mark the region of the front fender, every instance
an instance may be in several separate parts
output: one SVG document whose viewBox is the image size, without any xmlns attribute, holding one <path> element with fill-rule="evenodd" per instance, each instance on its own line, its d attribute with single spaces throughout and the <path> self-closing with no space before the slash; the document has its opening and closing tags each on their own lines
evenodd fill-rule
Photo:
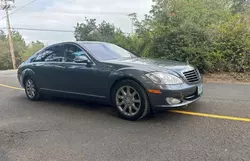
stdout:
<svg viewBox="0 0 250 161">
<path fill-rule="evenodd" d="M 18 73 L 19 77 L 19 81 L 21 86 L 24 87 L 24 82 L 27 77 L 31 77 L 35 82 L 37 82 L 35 78 L 35 74 L 33 70 L 29 68 L 28 68 L 26 69 L 25 69 L 21 72 L 20 73 L 19 75 Z"/>
<path fill-rule="evenodd" d="M 121 80 L 126 79 L 131 79 L 139 83 L 145 90 L 150 89 L 154 89 L 156 87 L 155 84 L 144 74 L 148 73 L 147 71 L 138 69 L 139 68 L 127 67 L 126 68 L 122 68 L 111 73 L 109 79 L 109 89 L 111 90 L 114 84 L 115 84 Z"/>
</svg>

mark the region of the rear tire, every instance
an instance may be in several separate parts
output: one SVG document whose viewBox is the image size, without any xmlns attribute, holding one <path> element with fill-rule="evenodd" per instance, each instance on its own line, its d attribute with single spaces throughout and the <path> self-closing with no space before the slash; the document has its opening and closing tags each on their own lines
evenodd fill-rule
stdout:
<svg viewBox="0 0 250 161">
<path fill-rule="evenodd" d="M 25 85 L 24 83 L 25 91 L 26 95 L 29 100 L 36 101 L 40 99 L 40 95 L 39 90 L 37 87 L 35 81 L 31 78 L 29 77 L 25 79 Z"/>
<path fill-rule="evenodd" d="M 127 79 L 128 80 L 123 80 L 117 83 L 114 87 L 112 91 L 112 101 L 114 106 L 115 106 L 120 117 L 127 120 L 134 121 L 144 118 L 150 111 L 150 106 L 148 98 L 146 93 L 143 87 L 135 81 Z"/>
</svg>

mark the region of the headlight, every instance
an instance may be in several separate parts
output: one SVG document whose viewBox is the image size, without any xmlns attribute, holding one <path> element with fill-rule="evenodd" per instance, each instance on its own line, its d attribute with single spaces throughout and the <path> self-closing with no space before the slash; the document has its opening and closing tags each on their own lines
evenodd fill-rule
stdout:
<svg viewBox="0 0 250 161">
<path fill-rule="evenodd" d="M 181 79 L 171 74 L 159 72 L 155 72 L 153 73 L 149 73 L 145 75 L 150 78 L 154 83 L 159 84 L 181 84 L 184 82 Z"/>
</svg>

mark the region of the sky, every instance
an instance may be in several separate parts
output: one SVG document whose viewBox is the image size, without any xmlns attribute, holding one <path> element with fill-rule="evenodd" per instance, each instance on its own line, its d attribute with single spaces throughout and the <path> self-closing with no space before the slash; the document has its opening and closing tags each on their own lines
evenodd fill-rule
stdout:
<svg viewBox="0 0 250 161">
<path fill-rule="evenodd" d="M 19 11 L 9 16 L 12 28 L 34 28 L 45 29 L 66 30 L 73 31 L 75 25 L 76 27 L 77 22 L 84 22 L 85 17 L 90 18 L 95 18 L 99 24 L 103 20 L 112 23 L 117 27 L 121 28 L 125 33 L 130 33 L 132 29 L 131 21 L 127 15 L 127 14 L 132 13 L 138 13 L 138 18 L 141 19 L 148 13 L 151 8 L 152 0 L 38 0 Z M 68 41 L 74 41 L 74 34 L 70 32 L 52 32 L 30 31 L 19 30 L 26 42 L 38 40 L 43 42 L 47 44 L 52 44 L 57 42 Z M 10 13 L 32 1 L 33 0 L 15 0 L 15 7 L 9 11 Z M 6 19 L 1 19 L 6 14 L 2 11 L 0 11 L 0 29 L 6 27 Z"/>
</svg>

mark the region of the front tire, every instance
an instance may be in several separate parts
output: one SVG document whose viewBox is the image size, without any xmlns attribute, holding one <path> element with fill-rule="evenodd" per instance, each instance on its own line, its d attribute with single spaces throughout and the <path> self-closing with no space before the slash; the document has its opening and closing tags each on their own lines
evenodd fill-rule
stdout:
<svg viewBox="0 0 250 161">
<path fill-rule="evenodd" d="M 136 82 L 132 80 L 121 80 L 123 81 L 117 83 L 113 89 L 112 95 L 112 99 L 113 103 L 117 110 L 120 117 L 127 120 L 134 121 L 140 119 L 141 119 L 147 115 L 150 111 L 150 106 L 147 95 L 144 89 L 141 85 Z"/>
<path fill-rule="evenodd" d="M 33 79 L 28 77 L 28 78 L 25 79 L 25 91 L 27 98 L 33 101 L 36 101 L 40 99 L 40 94 L 35 82 Z"/>
</svg>

